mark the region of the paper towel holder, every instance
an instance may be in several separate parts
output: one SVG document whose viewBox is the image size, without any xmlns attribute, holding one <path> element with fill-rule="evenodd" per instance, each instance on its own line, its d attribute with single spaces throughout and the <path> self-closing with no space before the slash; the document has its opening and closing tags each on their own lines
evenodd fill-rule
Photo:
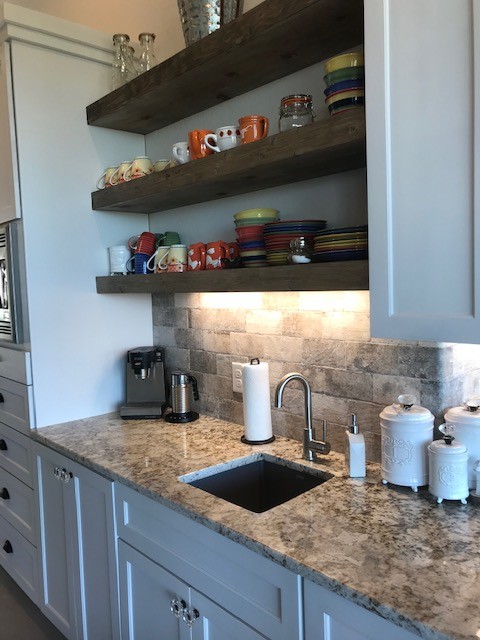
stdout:
<svg viewBox="0 0 480 640">
<path fill-rule="evenodd" d="M 245 444 L 252 445 L 259 445 L 268 444 L 274 441 L 275 440 L 275 436 L 273 434 L 270 438 L 262 440 L 252 440 L 246 439 L 245 435 L 241 435 L 241 442 Z M 250 365 L 258 365 L 260 364 L 260 360 L 257 356 L 256 358 L 252 358 L 250 361 Z"/>
</svg>

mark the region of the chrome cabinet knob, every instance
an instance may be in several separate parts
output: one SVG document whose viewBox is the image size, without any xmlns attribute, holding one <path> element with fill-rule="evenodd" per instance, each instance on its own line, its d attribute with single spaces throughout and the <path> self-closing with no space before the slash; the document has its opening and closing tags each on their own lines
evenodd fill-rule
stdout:
<svg viewBox="0 0 480 640">
<path fill-rule="evenodd" d="M 184 608 L 183 613 L 183 620 L 187 625 L 190 629 L 195 621 L 195 620 L 199 618 L 200 615 L 197 609 L 193 608 Z"/>
<path fill-rule="evenodd" d="M 179 619 L 183 612 L 186 607 L 186 603 L 183 599 L 177 598 L 173 598 L 170 602 L 170 609 L 177 619 Z"/>
</svg>

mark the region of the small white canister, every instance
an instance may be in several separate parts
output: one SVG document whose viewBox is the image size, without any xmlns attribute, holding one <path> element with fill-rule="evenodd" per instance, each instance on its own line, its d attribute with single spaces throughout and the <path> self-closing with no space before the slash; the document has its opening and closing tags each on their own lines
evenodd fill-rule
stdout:
<svg viewBox="0 0 480 640">
<path fill-rule="evenodd" d="M 458 441 L 451 435 L 447 434 L 440 440 L 435 440 L 428 445 L 429 468 L 429 492 L 437 498 L 438 504 L 445 500 L 461 500 L 462 504 L 466 504 L 466 499 L 469 495 L 468 478 L 468 456 L 467 449 L 464 444 Z"/>
<path fill-rule="evenodd" d="M 399 395 L 398 402 L 387 407 L 380 413 L 381 435 L 381 471 L 384 485 L 388 482 L 400 486 L 409 486 L 416 492 L 419 486 L 428 485 L 428 459 L 427 448 L 433 437 L 434 416 L 429 410 L 415 404 L 415 397 L 411 395 Z"/>
<path fill-rule="evenodd" d="M 480 459 L 480 396 L 468 398 L 464 405 L 449 409 L 444 416 L 445 423 L 454 427 L 453 434 L 455 438 L 466 446 L 468 453 L 468 481 L 470 490 L 476 488 L 476 475 L 474 471 L 474 465 L 476 461 Z"/>
</svg>

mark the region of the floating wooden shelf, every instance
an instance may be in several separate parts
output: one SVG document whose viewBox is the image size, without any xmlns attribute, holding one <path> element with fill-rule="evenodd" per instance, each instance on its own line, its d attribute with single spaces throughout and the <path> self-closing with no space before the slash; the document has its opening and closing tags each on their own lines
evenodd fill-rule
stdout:
<svg viewBox="0 0 480 640">
<path fill-rule="evenodd" d="M 261 267 L 253 269 L 244 268 L 209 271 L 188 272 L 180 274 L 163 274 L 112 276 L 96 277 L 97 293 L 170 293 L 251 291 L 305 291 L 368 290 L 368 260 L 357 261 L 333 262 L 302 265 Z"/>
<path fill-rule="evenodd" d="M 145 134 L 154 131 L 344 51 L 362 44 L 364 23 L 363 0 L 266 0 L 258 6 L 226 25 L 87 107 L 87 122 L 92 125 Z"/>
<path fill-rule="evenodd" d="M 365 121 L 363 108 L 342 113 L 307 126 L 270 136 L 261 140 L 197 160 L 110 188 L 92 192 L 92 208 L 96 210 L 150 213 L 217 199 L 362 167 L 366 166 L 365 137 Z"/>
</svg>

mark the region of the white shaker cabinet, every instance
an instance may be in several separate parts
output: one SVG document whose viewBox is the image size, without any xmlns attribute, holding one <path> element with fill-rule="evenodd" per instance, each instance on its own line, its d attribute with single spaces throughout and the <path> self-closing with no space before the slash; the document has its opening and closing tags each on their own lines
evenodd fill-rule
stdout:
<svg viewBox="0 0 480 640">
<path fill-rule="evenodd" d="M 371 331 L 373 337 L 475 343 L 480 342 L 480 226 L 479 222 L 480 148 L 480 82 L 480 2 L 473 0 L 365 0 L 365 50 L 369 239 Z"/>
<path fill-rule="evenodd" d="M 158 640 L 227 640 L 263 640 L 265 636 L 258 633 L 196 590 L 192 588 L 176 576 L 120 540 L 119 545 L 119 566 L 121 593 L 122 640 L 145 640 L 154 637 Z"/>
<path fill-rule="evenodd" d="M 122 621 L 122 640 L 227 640 L 258 640 L 265 637 L 274 640 L 301 640 L 300 578 L 288 570 L 174 511 L 118 483 L 115 492 L 119 552 L 120 602 Z M 186 603 L 177 606 L 179 613 L 178 620 L 171 611 L 172 601 Z M 192 636 L 185 620 L 190 616 Z"/>
<path fill-rule="evenodd" d="M 2 152 L 2 169 L 0 173 L 0 224 L 21 216 L 19 197 L 18 168 L 15 142 L 13 110 L 13 88 L 10 81 L 10 50 L 8 45 L 4 43 L 0 45 L 0 148 Z"/>
<path fill-rule="evenodd" d="M 389 622 L 330 591 L 306 579 L 304 585 L 305 640 L 418 640 L 418 636 Z"/>
<path fill-rule="evenodd" d="M 116 568 L 114 522 L 113 483 L 38 443 L 32 443 L 37 465 L 40 521 L 40 542 L 42 553 L 40 609 L 69 640 L 117 640 L 119 636 L 117 575 Z"/>
</svg>

